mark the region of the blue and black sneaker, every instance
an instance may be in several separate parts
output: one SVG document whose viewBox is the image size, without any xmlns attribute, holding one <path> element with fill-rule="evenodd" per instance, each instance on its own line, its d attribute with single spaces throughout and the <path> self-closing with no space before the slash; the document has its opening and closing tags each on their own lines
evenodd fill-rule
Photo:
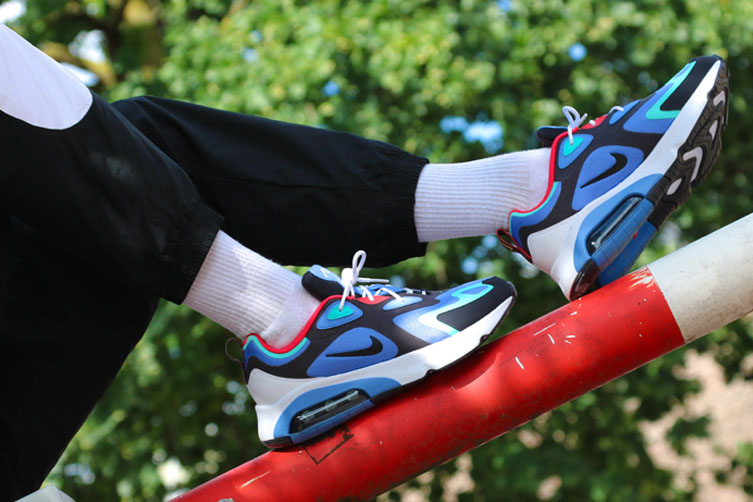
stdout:
<svg viewBox="0 0 753 502">
<path fill-rule="evenodd" d="M 515 289 L 511 283 L 495 277 L 475 281 L 440 292 L 416 290 L 385 285 L 356 286 L 356 282 L 376 282 L 357 277 L 365 259 L 365 252 L 359 251 L 354 258 L 353 268 L 344 269 L 342 278 L 319 266 L 312 267 L 302 278 L 302 285 L 321 303 L 299 335 L 284 349 L 272 349 L 257 335 L 249 335 L 243 346 L 243 367 L 248 389 L 256 403 L 259 436 L 266 447 L 277 448 L 299 443 L 323 433 L 366 410 L 403 387 L 459 360 L 479 346 L 505 317 L 515 300 Z"/>
<path fill-rule="evenodd" d="M 613 109 L 607 114 L 580 127 L 585 118 L 570 107 L 563 108 L 569 127 L 544 127 L 537 134 L 545 146 L 552 145 L 549 188 L 542 202 L 531 211 L 510 213 L 509 232 L 499 229 L 498 234 L 504 246 L 519 252 L 540 269 L 550 274 L 571 301 L 615 279 L 627 272 L 667 217 L 689 197 L 691 190 L 706 177 L 720 152 L 722 132 L 727 123 L 728 73 L 724 60 L 716 56 L 695 58 L 669 81 L 650 96 Z"/>
</svg>

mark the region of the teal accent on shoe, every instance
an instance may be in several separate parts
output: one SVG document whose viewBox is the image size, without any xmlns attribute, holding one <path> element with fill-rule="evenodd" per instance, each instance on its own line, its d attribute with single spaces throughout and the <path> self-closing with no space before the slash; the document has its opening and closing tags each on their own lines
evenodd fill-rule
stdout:
<svg viewBox="0 0 753 502">
<path fill-rule="evenodd" d="M 272 358 L 279 359 L 292 357 L 300 351 L 307 344 L 308 340 L 304 337 L 294 348 L 289 351 L 285 353 L 278 353 L 272 352 L 263 346 L 255 336 L 250 336 L 247 340 L 243 347 L 244 351 L 248 344 L 253 341 L 255 348 L 267 356 Z"/>
<path fill-rule="evenodd" d="M 579 132 L 573 137 L 573 145 L 570 144 L 569 137 L 565 136 L 558 141 L 556 166 L 560 169 L 565 169 L 568 167 L 586 150 L 593 139 L 593 135 Z"/>
<path fill-rule="evenodd" d="M 350 305 L 346 303 L 341 311 L 339 308 L 330 309 L 327 315 L 327 319 L 331 320 L 335 320 L 347 317 L 353 314 L 354 310 Z"/>
<path fill-rule="evenodd" d="M 669 119 L 673 119 L 679 114 L 679 110 L 667 111 L 661 110 L 661 107 L 666 101 L 676 90 L 690 73 L 695 64 L 695 60 L 689 64 L 669 81 L 667 84 L 671 84 L 671 86 L 657 102 L 650 108 L 646 114 L 646 118 L 652 120 Z"/>
<path fill-rule="evenodd" d="M 572 145 L 568 139 L 565 143 L 562 150 L 563 150 L 564 156 L 568 156 L 572 154 L 580 146 L 584 139 L 584 136 L 574 136 Z M 563 140 L 564 142 L 564 137 Z"/>
<path fill-rule="evenodd" d="M 329 329 L 345 325 L 361 317 L 363 313 L 358 307 L 348 302 L 345 303 L 341 312 L 339 305 L 339 301 L 336 300 L 331 302 L 324 312 L 320 315 L 316 322 L 316 327 L 321 330 Z"/>
</svg>

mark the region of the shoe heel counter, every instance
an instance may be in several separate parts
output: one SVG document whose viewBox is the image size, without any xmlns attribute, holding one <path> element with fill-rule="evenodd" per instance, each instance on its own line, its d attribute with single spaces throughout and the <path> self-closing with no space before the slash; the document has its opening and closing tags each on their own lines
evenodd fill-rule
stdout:
<svg viewBox="0 0 753 502">
<path fill-rule="evenodd" d="M 572 241 L 570 235 L 572 228 L 572 221 L 568 220 L 564 220 L 556 224 L 534 233 L 529 236 L 527 242 L 533 258 L 533 264 L 542 271 L 553 276 L 555 269 L 564 268 L 567 261 L 572 262 L 572 252 L 562 246 L 562 243 Z"/>
<path fill-rule="evenodd" d="M 250 371 L 247 385 L 247 389 L 257 405 L 262 406 L 272 405 L 278 402 L 291 392 L 297 389 L 301 384 L 301 379 L 279 377 L 266 372 L 258 368 L 254 368 Z"/>
</svg>

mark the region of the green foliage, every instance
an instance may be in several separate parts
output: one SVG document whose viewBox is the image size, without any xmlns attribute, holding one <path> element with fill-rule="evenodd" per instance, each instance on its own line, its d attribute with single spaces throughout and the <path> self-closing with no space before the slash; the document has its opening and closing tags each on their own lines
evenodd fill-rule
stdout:
<svg viewBox="0 0 753 502">
<path fill-rule="evenodd" d="M 708 428 L 710 421 L 709 417 L 704 416 L 693 419 L 680 418 L 675 422 L 667 434 L 667 438 L 674 449 L 682 455 L 687 453 L 685 441 L 693 437 L 697 437 L 701 438 L 709 436 Z"/>
<path fill-rule="evenodd" d="M 724 150 L 715 170 L 639 260 L 644 264 L 749 212 L 747 159 L 753 158 L 751 142 L 753 90 L 749 58 L 753 51 L 753 3 L 746 0 L 725 0 L 712 8 L 698 0 L 615 2 L 604 0 L 463 1 L 377 0 L 366 2 L 319 1 L 139 0 L 27 0 L 27 11 L 15 28 L 56 57 L 85 66 L 101 78 L 96 90 L 112 100 L 148 93 L 271 118 L 347 131 L 390 142 L 437 162 L 461 161 L 488 155 L 482 143 L 465 141 L 461 131 L 444 132 L 439 124 L 444 117 L 498 121 L 504 130 L 502 152 L 535 147 L 535 127 L 549 123 L 563 124 L 559 108 L 566 103 L 594 116 L 652 91 L 696 54 L 718 53 L 727 59 L 731 72 L 731 106 Z M 114 490 L 121 500 L 161 500 L 169 490 L 191 487 L 264 451 L 256 436 L 254 413 L 237 368 L 224 357 L 221 344 L 228 334 L 190 311 L 165 303 L 114 384 L 67 451 L 51 479 L 80 501 L 113 499 Z M 656 467 L 647 453 L 639 423 L 658 418 L 699 390 L 699 384 L 677 376 L 685 358 L 680 350 L 576 400 L 473 452 L 473 477 L 476 489 L 461 500 L 540 500 L 542 481 L 555 477 L 561 481 L 550 500 L 636 501 L 693 499 L 695 487 L 674 487 L 670 473 Z M 370 274 L 403 276 L 407 284 L 433 289 L 495 273 L 514 281 L 521 299 L 502 329 L 508 332 L 564 303 L 553 281 L 487 239 L 463 239 L 430 244 L 428 254 Z M 698 350 L 711 352 L 724 367 L 727 378 L 753 378 L 741 370 L 743 358 L 753 350 L 753 333 L 749 320 L 735 322 L 693 345 Z M 82 29 L 103 31 L 107 62 L 95 65 L 69 53 L 68 46 Z M 682 452 L 686 438 L 704 433 L 705 417 L 677 423 L 669 439 Z M 431 500 L 442 500 L 441 481 L 457 469 L 453 463 L 438 467 L 428 488 Z M 185 473 L 176 486 L 165 486 L 159 476 L 179 461 Z M 736 463 L 753 473 L 749 444 L 741 448 Z M 588 51 L 582 60 L 574 61 L 569 52 L 576 42 Z"/>
</svg>

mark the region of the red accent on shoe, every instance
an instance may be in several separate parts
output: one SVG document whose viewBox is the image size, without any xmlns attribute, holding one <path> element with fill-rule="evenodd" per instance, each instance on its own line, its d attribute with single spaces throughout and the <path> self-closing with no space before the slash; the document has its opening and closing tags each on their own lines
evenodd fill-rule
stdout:
<svg viewBox="0 0 753 502">
<path fill-rule="evenodd" d="M 371 305 L 377 304 L 382 302 L 391 297 L 387 296 L 383 296 L 379 295 L 381 296 L 374 296 L 372 301 L 367 297 L 362 297 L 357 299 L 359 302 Z"/>
<path fill-rule="evenodd" d="M 605 119 L 608 115 L 609 114 L 605 114 L 593 120 L 594 123 L 592 124 L 589 122 L 580 127 L 573 130 L 573 134 L 574 133 L 579 129 L 588 129 L 596 127 L 600 125 Z"/>
</svg>

